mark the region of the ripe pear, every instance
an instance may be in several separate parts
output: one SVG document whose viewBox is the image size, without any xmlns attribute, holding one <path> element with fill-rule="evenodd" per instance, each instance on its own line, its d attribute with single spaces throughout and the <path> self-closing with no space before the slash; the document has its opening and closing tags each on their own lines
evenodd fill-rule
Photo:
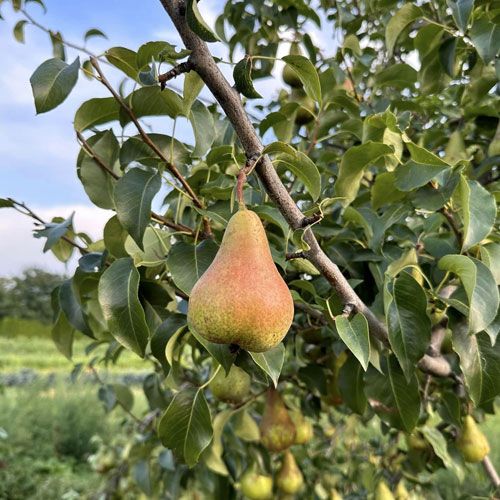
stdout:
<svg viewBox="0 0 500 500">
<path fill-rule="evenodd" d="M 290 447 L 295 442 L 296 432 L 295 426 L 279 393 L 275 389 L 270 389 L 267 394 L 267 400 L 260 426 L 261 443 L 268 449 L 273 452 L 280 452 Z"/>
<path fill-rule="evenodd" d="M 211 382 L 210 381 L 209 387 L 212 393 L 218 400 L 229 403 L 236 404 L 241 402 L 247 398 L 250 392 L 251 378 L 247 373 L 236 365 L 232 365 L 227 376 L 223 370 L 220 370 Z"/>
<path fill-rule="evenodd" d="M 243 475 L 240 481 L 241 491 L 243 495 L 251 500 L 267 500 L 272 498 L 273 481 L 270 476 L 259 474 L 253 471 L 249 471 Z"/>
<path fill-rule="evenodd" d="M 462 453 L 466 462 L 479 462 L 484 459 L 486 455 L 490 452 L 490 447 L 486 437 L 479 428 L 471 415 L 467 415 L 464 419 L 464 423 L 462 431 L 457 441 L 457 447 Z"/>
<path fill-rule="evenodd" d="M 389 488 L 386 482 L 382 479 L 378 483 L 375 490 L 374 496 L 374 500 L 395 500 L 395 498 Z"/>
<path fill-rule="evenodd" d="M 313 426 L 310 421 L 305 418 L 299 411 L 295 411 L 291 413 L 291 417 L 296 429 L 295 444 L 304 444 L 311 440 L 314 434 Z"/>
<path fill-rule="evenodd" d="M 287 286 L 277 270 L 272 257 L 264 228 L 257 214 L 245 208 L 240 208 L 231 218 L 228 224 L 220 247 L 214 260 L 192 289 L 187 316 L 189 327 L 208 341 L 220 344 L 234 344 L 247 351 L 264 352 L 271 349 L 281 342 L 291 325 L 294 313 L 293 299 Z"/>
<path fill-rule="evenodd" d="M 303 476 L 298 466 L 292 453 L 288 449 L 284 456 L 281 468 L 276 477 L 276 483 L 279 489 L 288 494 L 295 494 L 302 488 L 304 481 Z"/>
<path fill-rule="evenodd" d="M 284 82 L 289 85 L 293 88 L 302 88 L 302 83 L 296 72 L 288 65 L 285 65 L 282 75 Z M 297 42 L 293 42 L 290 47 L 289 55 L 302 55 L 302 50 Z"/>
<path fill-rule="evenodd" d="M 314 119 L 315 105 L 313 99 L 306 94 L 304 90 L 296 88 L 295 87 L 292 91 L 290 98 L 292 102 L 297 102 L 300 106 L 297 110 L 295 118 L 295 123 L 300 126 L 310 123 Z"/>
<path fill-rule="evenodd" d="M 408 492 L 402 480 L 400 480 L 396 488 L 396 500 L 409 500 L 410 497 Z"/>
</svg>

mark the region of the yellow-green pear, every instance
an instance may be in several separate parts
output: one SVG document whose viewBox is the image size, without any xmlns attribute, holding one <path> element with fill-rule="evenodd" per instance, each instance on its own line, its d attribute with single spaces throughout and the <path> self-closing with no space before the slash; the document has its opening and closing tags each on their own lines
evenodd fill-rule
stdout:
<svg viewBox="0 0 500 500">
<path fill-rule="evenodd" d="M 395 495 L 396 496 L 396 500 L 409 500 L 410 497 L 408 492 L 404 484 L 403 480 L 400 480 L 396 488 Z"/>
<path fill-rule="evenodd" d="M 279 452 L 285 450 L 294 444 L 296 435 L 296 428 L 280 395 L 275 389 L 270 389 L 267 394 L 267 398 L 263 416 L 260 425 L 261 442 L 267 449 L 273 452 Z"/>
<path fill-rule="evenodd" d="M 386 482 L 382 479 L 378 483 L 375 490 L 374 496 L 374 500 L 395 500 L 395 497 L 393 495 Z"/>
<path fill-rule="evenodd" d="M 296 494 L 302 487 L 304 482 L 302 474 L 298 466 L 292 453 L 288 449 L 284 456 L 282 465 L 276 477 L 276 483 L 279 489 L 288 494 Z"/>
<path fill-rule="evenodd" d="M 272 498 L 273 482 L 271 477 L 253 471 L 249 471 L 243 475 L 240 481 L 241 493 L 247 498 L 251 500 L 267 500 Z"/>
<path fill-rule="evenodd" d="M 484 459 L 486 455 L 490 452 L 490 447 L 486 437 L 479 428 L 474 419 L 471 415 L 467 415 L 464 419 L 463 429 L 457 440 L 457 447 L 461 452 L 466 462 L 479 462 Z"/>
<path fill-rule="evenodd" d="M 232 365 L 228 374 L 226 375 L 223 369 L 221 369 L 210 383 L 209 387 L 212 393 L 218 400 L 229 403 L 235 404 L 239 403 L 248 398 L 250 392 L 251 378 L 247 373 L 236 365 Z"/>
<path fill-rule="evenodd" d="M 296 429 L 295 444 L 304 444 L 311 440 L 314 434 L 313 424 L 307 419 L 298 411 L 291 412 L 291 417 Z"/>
<path fill-rule="evenodd" d="M 330 492 L 330 500 L 343 500 L 343 498 L 340 494 L 336 489 L 332 489 Z"/>
<path fill-rule="evenodd" d="M 427 442 L 420 433 L 416 432 L 414 432 L 406 436 L 406 440 L 408 448 L 421 451 L 428 449 L 429 445 Z"/>
<path fill-rule="evenodd" d="M 280 343 L 290 328 L 294 313 L 293 299 L 289 290 L 274 264 L 264 228 L 257 214 L 245 208 L 240 208 L 231 218 L 227 226 L 221 245 L 213 262 L 194 286 L 189 299 L 188 318 L 189 327 L 208 341 L 220 344 L 234 344 L 248 351 L 265 352 Z"/>
<path fill-rule="evenodd" d="M 296 72 L 288 65 L 285 65 L 282 75 L 284 82 L 294 88 L 302 88 L 302 83 Z M 293 42 L 290 47 L 289 55 L 302 55 L 302 52 L 298 43 L 297 42 Z"/>
<path fill-rule="evenodd" d="M 297 88 L 292 89 L 290 98 L 292 102 L 295 102 L 301 106 L 297 110 L 295 118 L 295 123 L 300 126 L 307 124 L 314 120 L 315 104 L 313 99 L 306 94 L 304 90 Z"/>
</svg>

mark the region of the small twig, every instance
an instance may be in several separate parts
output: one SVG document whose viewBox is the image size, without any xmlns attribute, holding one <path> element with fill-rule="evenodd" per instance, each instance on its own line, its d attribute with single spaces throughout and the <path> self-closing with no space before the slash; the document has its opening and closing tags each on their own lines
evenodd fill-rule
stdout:
<svg viewBox="0 0 500 500">
<path fill-rule="evenodd" d="M 306 258 L 304 252 L 302 251 L 298 251 L 296 252 L 286 253 L 285 258 L 286 262 L 287 261 L 300 258 Z"/>
<path fill-rule="evenodd" d="M 172 164 L 158 146 L 155 144 L 144 130 L 131 108 L 126 103 L 120 95 L 116 91 L 107 79 L 101 69 L 97 59 L 91 56 L 90 61 L 100 78 L 101 83 L 106 87 L 129 117 L 136 127 L 143 141 L 158 155 L 165 165 L 166 167 L 181 184 L 195 205 L 199 208 L 203 208 L 203 204 L 194 192 L 189 184 L 174 164 Z"/>
<path fill-rule="evenodd" d="M 355 311 L 355 304 L 350 303 L 346 303 L 343 308 L 341 315 L 342 317 L 347 318 Z"/>
<path fill-rule="evenodd" d="M 166 82 L 180 75 L 180 74 L 189 72 L 194 69 L 192 64 L 189 60 L 179 64 L 168 71 L 158 76 L 158 80 L 160 85 L 162 91 L 166 86 Z"/>
<path fill-rule="evenodd" d="M 243 193 L 244 185 L 247 179 L 247 176 L 251 173 L 261 156 L 256 153 L 248 156 L 245 164 L 240 170 L 237 177 L 236 190 L 236 197 L 240 207 L 245 207 L 244 197 Z"/>
<path fill-rule="evenodd" d="M 486 473 L 490 479 L 491 482 L 495 488 L 499 488 L 500 486 L 500 478 L 495 468 L 488 455 L 482 461 L 482 463 Z"/>
<path fill-rule="evenodd" d="M 321 220 L 323 217 L 321 213 L 316 213 L 310 216 L 304 216 L 301 223 L 301 228 L 305 228 Z"/>
<path fill-rule="evenodd" d="M 328 322 L 322 313 L 318 310 L 307 304 L 300 302 L 296 301 L 295 303 L 294 301 L 294 307 L 304 312 L 316 320 L 320 323 L 324 325 L 328 325 Z"/>
<path fill-rule="evenodd" d="M 447 209 L 443 207 L 440 211 L 446 218 L 453 232 L 454 233 L 458 243 L 461 247 L 462 244 L 462 236 L 459 228 L 457 225 L 452 213 Z"/>
</svg>

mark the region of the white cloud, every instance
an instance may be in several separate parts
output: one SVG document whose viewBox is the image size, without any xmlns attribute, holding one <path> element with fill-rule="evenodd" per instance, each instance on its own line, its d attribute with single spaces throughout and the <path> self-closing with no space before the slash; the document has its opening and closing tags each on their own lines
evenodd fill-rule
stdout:
<svg viewBox="0 0 500 500">
<path fill-rule="evenodd" d="M 2 209 L 0 213 L 0 233 L 2 237 L 0 245 L 0 276 L 13 275 L 19 274 L 25 267 L 36 266 L 55 272 L 70 272 L 74 269 L 79 254 L 75 253 L 75 257 L 66 265 L 58 261 L 50 252 L 43 254 L 44 239 L 34 238 L 32 231 L 34 227 L 33 220 L 11 209 Z M 68 217 L 74 211 L 74 225 L 76 230 L 87 233 L 94 239 L 101 239 L 104 226 L 107 220 L 112 216 L 113 212 L 85 205 L 63 205 L 43 208 L 32 207 L 35 213 L 48 222 L 55 216 Z"/>
</svg>

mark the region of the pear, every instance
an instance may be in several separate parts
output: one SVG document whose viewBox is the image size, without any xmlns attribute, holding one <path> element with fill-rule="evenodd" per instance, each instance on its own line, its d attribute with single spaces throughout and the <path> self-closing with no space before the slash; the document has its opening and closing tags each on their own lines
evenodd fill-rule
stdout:
<svg viewBox="0 0 500 500">
<path fill-rule="evenodd" d="M 410 497 L 408 492 L 402 480 L 400 480 L 396 488 L 396 500 L 409 500 Z"/>
<path fill-rule="evenodd" d="M 278 473 L 276 479 L 276 483 L 279 489 L 288 494 L 295 494 L 302 488 L 304 481 L 303 476 L 297 464 L 293 455 L 290 451 L 286 451 L 281 468 Z"/>
<path fill-rule="evenodd" d="M 267 394 L 267 400 L 260 426 L 261 443 L 268 449 L 273 452 L 280 452 L 290 447 L 295 442 L 296 432 L 295 426 L 291 418 L 279 393 L 275 389 L 270 389 Z"/>
<path fill-rule="evenodd" d="M 247 351 L 260 352 L 268 351 L 281 342 L 291 325 L 294 313 L 293 299 L 286 284 L 279 274 L 273 261 L 263 225 L 256 213 L 241 207 L 231 218 L 228 224 L 220 247 L 214 260 L 192 289 L 187 316 L 189 327 L 208 341 L 220 344 L 234 344 Z"/>
<path fill-rule="evenodd" d="M 374 500 L 395 500 L 395 498 L 389 488 L 386 482 L 382 479 L 378 483 L 375 490 L 374 496 Z"/>
<path fill-rule="evenodd" d="M 305 418 L 299 411 L 295 411 L 291 413 L 291 417 L 296 429 L 295 444 L 304 444 L 311 440 L 314 434 L 314 430 L 312 425 L 310 421 Z"/>
<path fill-rule="evenodd" d="M 342 496 L 340 494 L 336 489 L 332 489 L 330 492 L 330 500 L 342 500 Z"/>
<path fill-rule="evenodd" d="M 415 450 L 422 451 L 427 450 L 429 446 L 427 442 L 420 433 L 414 432 L 406 436 L 406 440 L 408 448 Z"/>
<path fill-rule="evenodd" d="M 296 73 L 289 65 L 285 65 L 282 75 L 284 82 L 294 88 L 302 88 L 302 83 L 300 79 Z M 302 55 L 302 52 L 298 43 L 297 42 L 293 42 L 290 47 L 289 55 Z"/>
<path fill-rule="evenodd" d="M 466 462 L 479 462 L 484 459 L 486 455 L 490 452 L 490 447 L 486 437 L 479 428 L 471 415 L 467 415 L 464 419 L 464 423 L 462 431 L 457 441 L 457 447 L 462 453 Z"/>
<path fill-rule="evenodd" d="M 211 382 L 210 381 L 209 387 L 213 395 L 219 400 L 224 402 L 236 404 L 241 402 L 247 398 L 250 392 L 251 378 L 247 373 L 236 365 L 232 365 L 227 376 L 223 370 L 220 370 Z"/>
<path fill-rule="evenodd" d="M 295 123 L 300 126 L 310 123 L 314 119 L 315 105 L 313 99 L 306 94 L 304 90 L 296 88 L 295 87 L 292 91 L 290 98 L 292 102 L 297 102 L 300 106 L 297 110 L 295 118 Z"/>
<path fill-rule="evenodd" d="M 273 481 L 270 476 L 259 474 L 253 471 L 249 471 L 242 476 L 240 483 L 241 491 L 243 495 L 251 500 L 267 500 L 272 498 Z"/>
</svg>

